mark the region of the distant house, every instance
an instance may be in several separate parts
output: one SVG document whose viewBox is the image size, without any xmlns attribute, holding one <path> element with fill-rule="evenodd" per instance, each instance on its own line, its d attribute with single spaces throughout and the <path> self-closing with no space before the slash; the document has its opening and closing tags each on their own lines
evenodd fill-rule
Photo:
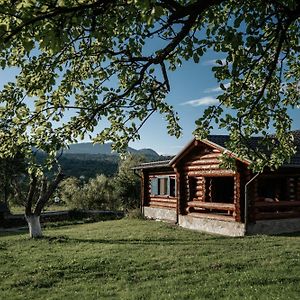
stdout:
<svg viewBox="0 0 300 300">
<path fill-rule="evenodd" d="M 221 169 L 219 159 L 222 153 L 227 152 L 225 144 L 229 137 L 221 135 L 212 135 L 204 140 L 194 139 L 170 161 L 160 161 L 141 164 L 136 169 L 141 171 L 142 179 L 141 204 L 144 215 L 149 218 L 172 221 L 183 227 L 203 231 L 233 236 L 242 236 L 246 234 L 264 233 L 268 234 L 300 231 L 300 131 L 296 131 L 295 140 L 298 146 L 298 152 L 291 160 L 275 172 L 267 171 L 258 175 L 253 174 L 248 168 L 250 162 L 242 159 L 231 153 L 236 162 L 236 170 Z"/>
</svg>

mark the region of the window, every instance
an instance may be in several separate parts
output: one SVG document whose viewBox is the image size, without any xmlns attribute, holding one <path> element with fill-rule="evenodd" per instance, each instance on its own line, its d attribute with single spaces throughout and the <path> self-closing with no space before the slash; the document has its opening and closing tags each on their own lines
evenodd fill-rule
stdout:
<svg viewBox="0 0 300 300">
<path fill-rule="evenodd" d="M 175 197 L 176 195 L 176 180 L 175 176 L 162 176 L 160 177 L 152 177 L 151 180 L 151 195 L 158 195 Z"/>
</svg>

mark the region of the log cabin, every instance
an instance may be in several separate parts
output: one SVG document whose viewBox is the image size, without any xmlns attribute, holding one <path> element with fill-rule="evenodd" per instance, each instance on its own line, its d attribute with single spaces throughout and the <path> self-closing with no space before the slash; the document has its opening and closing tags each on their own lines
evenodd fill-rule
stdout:
<svg viewBox="0 0 300 300">
<path fill-rule="evenodd" d="M 189 143 L 171 160 L 145 163 L 135 167 L 141 174 L 141 208 L 145 217 L 153 219 L 171 221 L 183 227 L 201 231 L 232 236 L 243 236 L 247 234 L 275 234 L 300 231 L 300 131 L 295 131 L 294 134 L 297 152 L 289 161 L 276 171 L 266 171 L 254 175 L 249 168 L 250 161 L 241 158 L 226 149 L 226 142 L 230 137 L 223 135 L 212 135 L 204 140 L 194 139 Z M 235 169 L 224 169 L 220 167 L 220 158 L 223 153 L 230 155 L 235 161 Z M 255 137 L 251 142 L 256 143 L 259 137 Z"/>
</svg>

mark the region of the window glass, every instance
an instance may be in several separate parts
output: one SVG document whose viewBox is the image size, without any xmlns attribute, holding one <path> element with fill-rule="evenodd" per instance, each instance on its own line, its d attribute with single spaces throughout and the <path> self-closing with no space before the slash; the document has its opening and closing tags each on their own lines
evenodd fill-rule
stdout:
<svg viewBox="0 0 300 300">
<path fill-rule="evenodd" d="M 174 197 L 176 196 L 176 180 L 174 176 L 173 177 L 169 176 L 166 176 L 162 177 L 155 177 L 151 178 L 151 194 L 154 195 L 168 195 Z"/>
<path fill-rule="evenodd" d="M 158 178 L 151 178 L 151 194 L 154 195 L 158 195 Z"/>
</svg>

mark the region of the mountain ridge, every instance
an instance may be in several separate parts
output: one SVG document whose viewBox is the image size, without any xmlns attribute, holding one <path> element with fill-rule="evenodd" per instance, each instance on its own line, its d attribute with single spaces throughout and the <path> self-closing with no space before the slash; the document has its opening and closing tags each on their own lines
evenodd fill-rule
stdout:
<svg viewBox="0 0 300 300">
<path fill-rule="evenodd" d="M 95 144 L 88 142 L 84 143 L 71 144 L 68 149 L 64 149 L 64 154 L 86 154 L 95 155 L 99 154 L 112 155 L 118 156 L 118 153 L 112 151 L 111 147 L 112 143 L 99 144 Z M 130 153 L 144 155 L 148 156 L 152 156 L 155 158 L 161 157 L 160 156 L 157 152 L 152 149 L 148 148 L 139 149 L 135 149 L 131 147 L 127 147 L 127 151 Z"/>
</svg>

